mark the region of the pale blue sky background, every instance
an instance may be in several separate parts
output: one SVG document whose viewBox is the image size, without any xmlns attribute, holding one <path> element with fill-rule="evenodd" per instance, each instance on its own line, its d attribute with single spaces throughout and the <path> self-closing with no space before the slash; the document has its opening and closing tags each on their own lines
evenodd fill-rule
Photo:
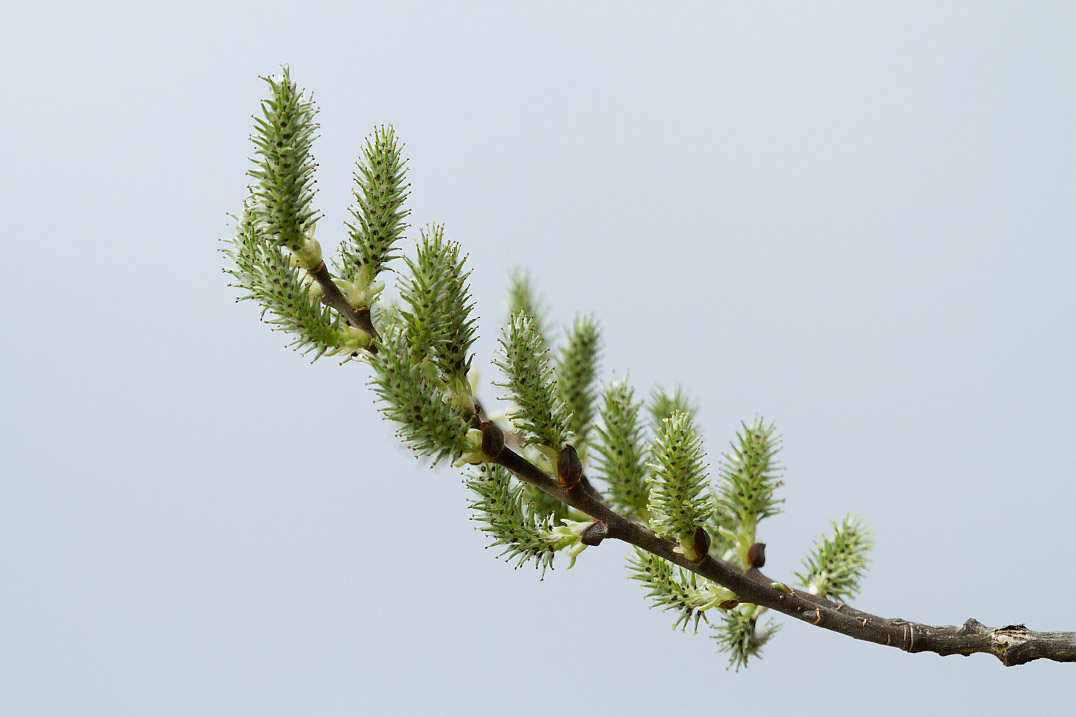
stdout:
<svg viewBox="0 0 1076 717">
<path fill-rule="evenodd" d="M 0 141 L 6 312 L 0 391 L 0 714 L 17 715 L 670 714 L 930 714 L 1069 713 L 1076 668 L 1044 662 L 1007 670 L 994 659 L 908 655 L 787 621 L 761 661 L 733 674 L 708 638 L 671 632 L 672 617 L 648 609 L 616 543 L 587 551 L 573 571 L 514 571 L 483 548 L 456 472 L 425 469 L 397 447 L 372 407 L 363 365 L 307 364 L 257 321 L 253 304 L 235 305 L 216 248 L 245 192 L 250 123 L 268 75 L 285 62 L 322 105 L 316 154 L 323 244 L 341 237 L 353 161 L 374 124 L 393 122 L 410 158 L 414 227 L 436 220 L 469 251 L 480 321 L 479 363 L 488 379 L 508 268 L 530 266 L 560 323 L 593 310 L 605 331 L 604 377 L 628 371 L 639 391 L 679 379 L 697 396 L 713 466 L 742 419 L 773 418 L 785 437 L 786 513 L 762 524 L 771 573 L 786 577 L 827 522 L 854 509 L 876 530 L 873 568 L 857 606 L 879 614 L 945 624 L 967 620 L 1073 631 L 1076 396 L 1076 211 L 1076 5 L 1069 3 L 843 3 L 567 4 L 277 3 L 8 3 L 0 32 L 3 90 Z"/>
</svg>

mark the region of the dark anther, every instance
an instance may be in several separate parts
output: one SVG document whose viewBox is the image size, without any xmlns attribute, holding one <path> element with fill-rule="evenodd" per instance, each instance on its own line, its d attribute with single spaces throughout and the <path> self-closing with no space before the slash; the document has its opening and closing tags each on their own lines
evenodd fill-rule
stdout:
<svg viewBox="0 0 1076 717">
<path fill-rule="evenodd" d="M 580 482 L 583 474 L 583 466 L 576 450 L 572 445 L 568 444 L 561 451 L 558 456 L 557 467 L 557 473 L 558 483 L 567 488 L 572 488 Z"/>
</svg>

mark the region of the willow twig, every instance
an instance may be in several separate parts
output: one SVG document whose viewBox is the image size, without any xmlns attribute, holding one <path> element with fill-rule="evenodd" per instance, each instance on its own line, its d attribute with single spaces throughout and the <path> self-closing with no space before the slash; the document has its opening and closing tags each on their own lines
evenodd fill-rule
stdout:
<svg viewBox="0 0 1076 717">
<path fill-rule="evenodd" d="M 558 485 L 556 480 L 506 446 L 494 460 L 522 481 L 532 485 L 603 523 L 607 529 L 606 537 L 629 543 L 733 591 L 741 602 L 759 605 L 822 628 L 861 640 L 898 648 L 908 652 L 931 652 L 941 655 L 984 653 L 995 655 L 1005 666 L 1020 665 L 1039 658 L 1063 662 L 1076 662 L 1076 632 L 1036 632 L 1021 624 L 990 628 L 972 618 L 960 626 L 933 626 L 895 618 L 883 618 L 801 591 L 797 591 L 768 578 L 755 568 L 746 571 L 708 554 L 696 562 L 675 551 L 677 543 L 659 536 L 647 527 L 615 512 L 580 484 L 570 489 Z"/>
<path fill-rule="evenodd" d="M 344 317 L 350 325 L 367 333 L 370 337 L 370 342 L 366 348 L 372 353 L 376 353 L 375 339 L 379 336 L 371 320 L 369 307 L 353 308 L 338 287 L 329 272 L 323 260 L 316 268 L 308 271 L 311 277 L 317 282 L 321 289 L 324 303 L 334 309 Z"/>
</svg>

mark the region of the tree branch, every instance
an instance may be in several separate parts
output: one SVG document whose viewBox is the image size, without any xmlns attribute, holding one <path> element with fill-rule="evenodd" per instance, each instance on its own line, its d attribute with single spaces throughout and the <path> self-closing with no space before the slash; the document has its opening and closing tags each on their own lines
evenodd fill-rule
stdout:
<svg viewBox="0 0 1076 717">
<path fill-rule="evenodd" d="M 675 551 L 677 543 L 661 537 L 648 528 L 615 512 L 584 487 L 585 481 L 566 489 L 553 478 L 506 446 L 493 460 L 517 477 L 606 525 L 607 536 L 629 543 L 727 588 L 735 593 L 741 602 L 759 605 L 823 628 L 861 640 L 898 648 L 910 652 L 931 652 L 941 655 L 991 653 L 1007 666 L 1020 665 L 1040 658 L 1063 662 L 1076 662 L 1076 632 L 1035 632 L 1021 624 L 990 628 L 972 618 L 960 626 L 932 626 L 896 618 L 883 618 L 777 583 L 753 568 L 745 572 L 732 564 L 708 555 L 696 562 Z"/>
<path fill-rule="evenodd" d="M 354 327 L 366 332 L 370 337 L 370 342 L 366 349 L 376 354 L 375 340 L 378 334 L 371 320 L 369 307 L 356 308 L 352 307 L 333 280 L 323 260 L 316 268 L 307 272 L 317 281 L 322 290 L 323 302 L 337 311 Z"/>
<path fill-rule="evenodd" d="M 569 554 L 615 537 L 703 577 L 735 594 L 737 602 L 760 606 L 851 637 L 914 652 L 930 651 L 941 655 L 989 652 L 1009 666 L 1040 659 L 1076 662 L 1076 633 L 1030 631 L 1023 624 L 990 628 L 971 618 L 961 626 L 933 626 L 876 616 L 770 580 L 755 567 L 745 569 L 709 555 L 710 534 L 696 524 L 715 516 L 695 432 L 687 418 L 693 411 L 681 394 L 658 393 L 651 408 L 656 425 L 668 417 L 669 433 L 658 438 L 660 470 L 652 473 L 659 497 L 652 507 L 661 533 L 678 535 L 680 543 L 661 537 L 646 525 L 616 512 L 588 482 L 575 447 L 565 444 L 573 431 L 583 442 L 594 412 L 592 384 L 597 353 L 597 327 L 586 317 L 573 326 L 555 371 L 549 360 L 540 307 L 525 275 L 512 279 L 511 317 L 502 343 L 509 388 L 521 410 L 516 428 L 559 456 L 556 476 L 550 476 L 504 443 L 520 445 L 524 436 L 501 431 L 476 401 L 472 417 L 463 411 L 474 326 L 466 272 L 457 244 L 444 243 L 440 226 L 422 234 L 418 261 L 405 260 L 414 277 L 402 286 L 402 297 L 414 311 L 403 316 L 410 324 L 387 334 L 397 342 L 382 355 L 374 390 L 387 405 L 386 416 L 402 423 L 404 441 L 435 462 L 450 455 L 472 460 L 477 452 L 466 427 L 482 430 L 480 451 L 520 479 L 596 520 L 568 528 Z M 312 208 L 314 163 L 309 151 L 317 128 L 313 100 L 291 82 L 286 66 L 280 78 L 266 78 L 273 90 L 255 126 L 256 168 L 248 173 L 259 181 L 244 204 L 243 225 L 233 239 L 236 268 L 231 272 L 275 317 L 272 322 L 298 335 L 297 346 L 318 348 L 319 356 L 342 345 L 353 351 L 362 334 L 370 338 L 366 349 L 375 354 L 377 335 L 369 307 L 380 288 L 371 283 L 386 261 L 396 257 L 394 245 L 406 228 L 404 165 L 391 128 L 374 132 L 359 163 L 356 220 L 343 255 L 348 275 L 355 283 L 348 293 L 355 308 L 330 274 L 311 234 L 320 215 Z M 772 491 L 780 483 L 770 459 L 776 449 L 769 426 L 758 423 L 746 428 L 735 458 L 737 468 L 722 475 L 743 499 L 735 501 L 742 530 L 736 541 L 740 552 L 753 541 L 757 521 L 777 511 Z M 294 285 L 291 264 L 281 263 L 285 247 L 321 288 L 321 300 L 356 329 L 341 337 L 339 322 L 311 309 L 304 285 Z M 512 492 L 507 498 L 514 515 L 501 522 L 513 529 L 525 517 L 535 548 L 517 549 L 524 559 L 540 554 L 547 565 L 556 549 L 539 533 L 549 522 L 543 514 L 538 528 Z M 618 439 L 638 454 L 641 435 L 630 390 L 612 397 L 625 411 Z M 644 515 L 648 509 L 642 465 L 637 467 L 627 493 L 616 498 Z M 746 561 L 761 568 L 763 557 L 756 542 L 748 552 Z M 262 233 L 271 238 L 273 251 L 265 255 L 257 241 Z M 665 450 L 659 444 L 667 438 L 685 449 Z M 495 489 L 505 488 L 503 471 L 497 472 Z M 701 613 L 689 604 L 682 620 Z M 512 535 L 497 537 L 512 546 Z"/>
</svg>

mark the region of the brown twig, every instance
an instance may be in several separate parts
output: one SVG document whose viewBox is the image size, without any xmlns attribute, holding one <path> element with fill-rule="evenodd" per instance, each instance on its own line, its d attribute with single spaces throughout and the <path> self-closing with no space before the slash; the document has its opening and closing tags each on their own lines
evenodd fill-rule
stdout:
<svg viewBox="0 0 1076 717">
<path fill-rule="evenodd" d="M 747 571 L 709 555 L 696 562 L 675 551 L 677 543 L 661 537 L 648 528 L 615 512 L 580 483 L 568 489 L 507 446 L 493 460 L 522 481 L 530 484 L 605 524 L 608 531 L 605 537 L 619 539 L 669 561 L 727 588 L 736 594 L 740 602 L 760 605 L 811 624 L 858 639 L 902 649 L 908 652 L 931 652 L 941 655 L 991 653 L 1007 666 L 1020 665 L 1040 658 L 1063 662 L 1076 662 L 1076 632 L 1035 632 L 1020 624 L 991 628 L 971 618 L 961 626 L 932 626 L 896 618 L 883 618 L 782 585 L 780 589 L 755 567 Z"/>
<path fill-rule="evenodd" d="M 378 334 L 371 320 L 369 307 L 353 308 L 333 280 L 323 260 L 314 270 L 307 270 L 311 277 L 315 279 L 322 290 L 323 302 L 337 311 L 353 326 L 367 333 L 370 337 L 370 343 L 366 348 L 373 353 L 376 353 L 375 340 Z"/>
</svg>

